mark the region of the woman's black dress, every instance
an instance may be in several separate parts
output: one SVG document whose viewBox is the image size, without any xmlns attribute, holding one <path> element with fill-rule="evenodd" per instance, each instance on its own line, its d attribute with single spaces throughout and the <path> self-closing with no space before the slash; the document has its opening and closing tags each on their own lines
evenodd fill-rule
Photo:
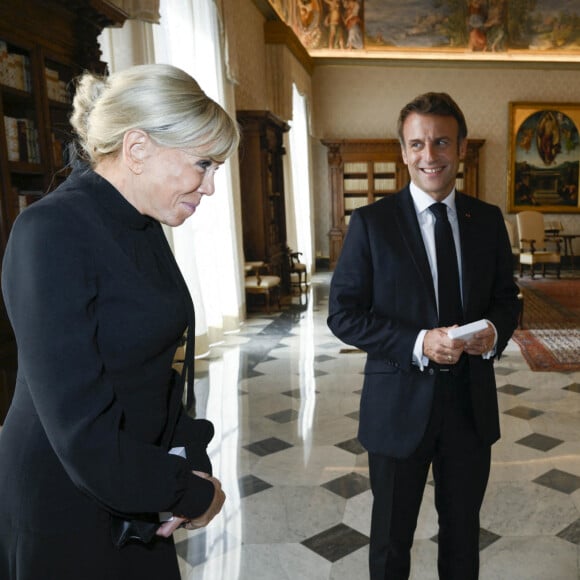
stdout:
<svg viewBox="0 0 580 580">
<path fill-rule="evenodd" d="M 140 214 L 111 184 L 90 170 L 79 168 L 55 191 L 23 212 L 15 222 L 3 263 L 2 284 L 7 310 L 17 338 L 19 362 L 14 400 L 0 434 L 0 579 L 5 580 L 80 580 L 179 579 L 174 541 L 157 538 L 147 545 L 134 541 L 119 549 L 112 544 L 110 529 L 111 514 L 130 516 L 171 511 L 191 518 L 207 510 L 214 494 L 212 483 L 192 475 L 191 469 L 211 470 L 204 447 L 212 436 L 211 423 L 193 420 L 181 409 L 170 446 L 186 445 L 189 460 L 170 455 L 160 445 L 164 432 L 173 427 L 168 408 L 171 385 L 176 382 L 172 365 L 175 351 L 192 316 L 191 300 L 158 221 Z"/>
</svg>

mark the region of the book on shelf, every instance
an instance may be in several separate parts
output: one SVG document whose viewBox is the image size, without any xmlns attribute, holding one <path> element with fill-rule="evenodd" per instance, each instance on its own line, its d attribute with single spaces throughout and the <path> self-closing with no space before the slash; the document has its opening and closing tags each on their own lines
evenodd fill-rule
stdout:
<svg viewBox="0 0 580 580">
<path fill-rule="evenodd" d="M 41 160 L 38 129 L 33 122 L 29 121 L 27 127 L 27 138 L 28 156 L 30 161 L 34 163 L 40 163 Z"/>
<path fill-rule="evenodd" d="M 30 92 L 32 86 L 30 68 L 30 60 L 28 56 L 22 54 L 9 52 L 5 42 L 0 48 L 0 83 L 13 88 L 28 92 Z"/>
<path fill-rule="evenodd" d="M 44 193 L 42 190 L 26 189 L 19 189 L 13 186 L 13 192 L 17 195 L 19 212 L 23 211 L 33 203 L 43 197 Z"/>
<path fill-rule="evenodd" d="M 28 128 L 25 119 L 16 119 L 17 127 L 17 137 L 18 143 L 19 161 L 29 162 L 28 130 Z"/>
<path fill-rule="evenodd" d="M 47 66 L 45 68 L 45 74 L 47 93 L 48 98 L 51 100 L 62 103 L 69 103 L 69 100 L 67 92 L 67 86 L 65 81 L 60 79 L 60 76 L 58 71 Z"/>
<path fill-rule="evenodd" d="M 376 191 L 394 191 L 396 188 L 396 180 L 393 178 L 374 178 L 374 187 Z"/>
<path fill-rule="evenodd" d="M 63 143 L 56 137 L 54 133 L 51 133 L 52 147 L 53 155 L 53 159 L 55 166 L 59 168 L 64 166 Z"/>
<path fill-rule="evenodd" d="M 40 163 L 41 159 L 40 152 L 38 131 L 34 122 L 30 119 L 5 116 L 4 121 L 6 132 L 6 141 L 9 161 L 20 162 Z"/>
<path fill-rule="evenodd" d="M 4 122 L 6 134 L 6 142 L 9 161 L 20 161 L 19 147 L 18 132 L 17 119 L 12 117 L 4 116 Z"/>
<path fill-rule="evenodd" d="M 6 42 L 0 39 L 0 83 L 4 83 L 4 79 L 5 79 L 7 75 L 8 65 L 8 50 Z"/>
<path fill-rule="evenodd" d="M 368 204 L 368 198 L 365 196 L 361 196 L 357 197 L 346 197 L 344 201 L 345 211 L 351 211 L 360 207 L 362 207 Z"/>
<path fill-rule="evenodd" d="M 368 191 L 368 179 L 364 178 L 365 179 L 349 178 L 344 178 L 344 193 L 363 193 Z"/>
<path fill-rule="evenodd" d="M 374 173 L 396 173 L 396 162 L 390 162 L 384 161 L 386 162 L 374 162 Z"/>
<path fill-rule="evenodd" d="M 344 173 L 367 173 L 368 167 L 366 162 L 344 162 Z"/>
</svg>

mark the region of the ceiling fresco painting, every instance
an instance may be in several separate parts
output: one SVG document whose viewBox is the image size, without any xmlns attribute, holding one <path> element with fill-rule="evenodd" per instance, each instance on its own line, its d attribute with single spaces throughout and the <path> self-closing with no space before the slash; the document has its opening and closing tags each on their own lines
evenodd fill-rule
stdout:
<svg viewBox="0 0 580 580">
<path fill-rule="evenodd" d="M 387 56 L 396 53 L 414 58 L 431 57 L 454 58 L 461 54 L 486 58 L 556 60 L 580 61 L 580 0 L 311 0 L 267 0 L 281 19 L 294 31 L 301 42 L 312 56 L 372 56 L 379 52 Z"/>
</svg>

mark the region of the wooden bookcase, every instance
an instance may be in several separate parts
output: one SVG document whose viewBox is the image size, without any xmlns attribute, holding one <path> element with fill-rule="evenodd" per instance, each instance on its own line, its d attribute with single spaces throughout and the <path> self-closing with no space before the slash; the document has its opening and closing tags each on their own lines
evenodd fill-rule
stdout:
<svg viewBox="0 0 580 580">
<path fill-rule="evenodd" d="M 101 62 L 97 37 L 105 26 L 121 26 L 127 17 L 126 13 L 107 0 L 2 0 L 0 4 L 0 258 L 3 256 L 10 229 L 20 211 L 54 188 L 66 177 L 67 147 L 72 140 L 69 118 L 73 88 L 70 80 L 84 69 L 104 72 L 105 64 Z M 16 367 L 16 350 L 12 332 L 0 298 L 0 425 L 3 421 L 12 396 Z"/>
<path fill-rule="evenodd" d="M 246 261 L 262 261 L 268 263 L 271 273 L 280 276 L 284 290 L 289 289 L 289 275 L 286 250 L 286 227 L 283 162 L 285 151 L 283 143 L 284 134 L 290 127 L 283 121 L 268 111 L 243 110 L 237 112 L 237 119 L 242 131 L 242 138 L 240 146 L 240 177 L 242 205 L 243 242 Z"/>
<path fill-rule="evenodd" d="M 66 163 L 67 144 L 71 141 L 71 132 L 68 120 L 73 89 L 71 79 L 84 69 L 104 72 L 105 66 L 101 61 L 97 38 L 104 26 L 121 25 L 127 15 L 111 3 L 103 0 L 28 0 L 24 2 L 16 0 L 3 0 L 0 4 L 0 239 L 2 254 L 13 222 L 22 209 L 58 185 L 64 176 L 62 170 Z"/>
<path fill-rule="evenodd" d="M 66 143 L 70 138 L 70 130 L 67 119 L 69 113 L 71 96 L 68 87 L 76 68 L 71 64 L 51 59 L 48 53 L 39 44 L 32 44 L 5 33 L 0 36 L 0 132 L 2 136 L 0 147 L 0 164 L 2 168 L 2 243 L 5 244 L 11 226 L 18 213 L 56 185 L 58 172 L 65 165 L 64 152 Z"/>
<path fill-rule="evenodd" d="M 366 205 L 398 191 L 406 185 L 409 180 L 407 168 L 402 159 L 399 141 L 395 139 L 368 139 L 358 140 L 321 140 L 328 150 L 329 184 L 332 206 L 332 225 L 329 236 L 330 269 L 334 268 L 339 257 L 351 214 L 354 209 Z M 467 154 L 460 166 L 457 178 L 457 186 L 460 191 L 478 197 L 479 172 L 479 151 L 485 140 L 469 140 Z"/>
</svg>

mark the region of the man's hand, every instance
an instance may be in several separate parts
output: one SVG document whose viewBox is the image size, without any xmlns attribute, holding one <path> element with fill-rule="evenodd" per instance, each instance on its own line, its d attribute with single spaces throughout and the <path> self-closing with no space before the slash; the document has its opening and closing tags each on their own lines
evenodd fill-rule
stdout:
<svg viewBox="0 0 580 580">
<path fill-rule="evenodd" d="M 423 351 L 424 355 L 437 364 L 446 365 L 451 365 L 456 364 L 464 350 L 465 341 L 449 338 L 447 332 L 450 327 L 441 327 L 427 331 L 424 338 L 423 345 Z"/>
<path fill-rule="evenodd" d="M 226 496 L 221 487 L 220 481 L 206 473 L 197 471 L 193 471 L 194 475 L 210 480 L 214 486 L 214 497 L 207 511 L 203 514 L 192 520 L 183 517 L 175 516 L 169 521 L 162 524 L 157 531 L 156 534 L 163 537 L 169 537 L 178 528 L 182 526 L 189 530 L 193 530 L 207 526 L 216 515 L 220 512 L 225 501 Z"/>
<path fill-rule="evenodd" d="M 488 323 L 487 328 L 477 333 L 468 341 L 464 345 L 464 350 L 467 354 L 474 355 L 482 355 L 492 350 L 495 344 L 495 333 L 492 325 Z"/>
<path fill-rule="evenodd" d="M 468 341 L 448 338 L 447 330 L 458 326 L 436 328 L 428 331 L 425 335 L 423 345 L 423 351 L 424 355 L 434 362 L 444 365 L 453 365 L 458 361 L 462 353 L 465 352 L 470 355 L 482 355 L 492 350 L 495 344 L 495 333 L 492 325 L 488 323 L 487 328 L 477 333 Z"/>
</svg>

